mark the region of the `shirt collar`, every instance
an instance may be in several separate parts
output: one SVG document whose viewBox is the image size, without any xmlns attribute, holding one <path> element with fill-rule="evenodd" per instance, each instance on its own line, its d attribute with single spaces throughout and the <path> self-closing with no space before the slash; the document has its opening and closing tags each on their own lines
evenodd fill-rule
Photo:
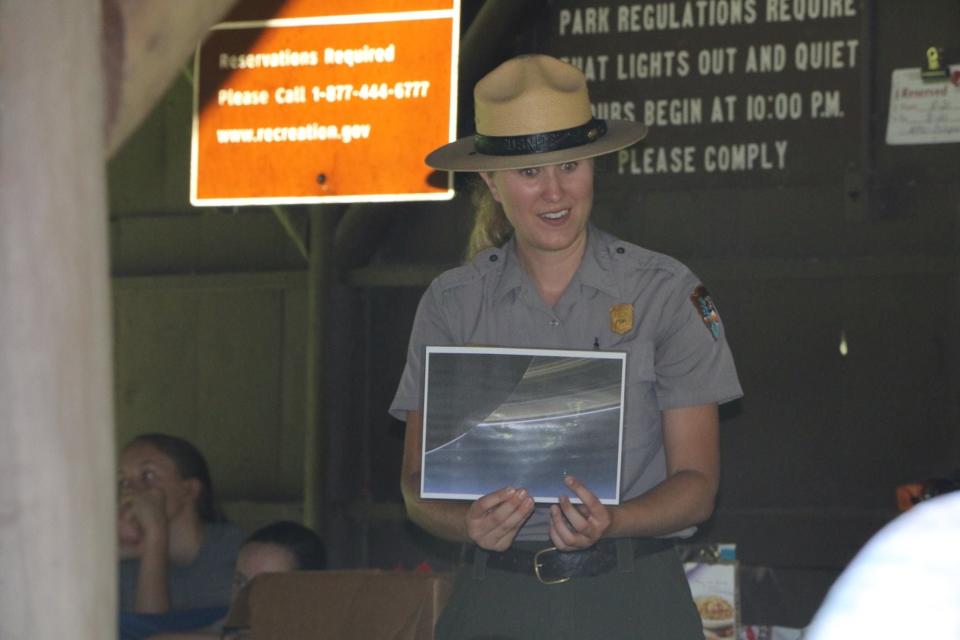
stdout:
<svg viewBox="0 0 960 640">
<path fill-rule="evenodd" d="M 614 298 L 619 298 L 620 289 L 612 270 L 611 252 L 612 248 L 609 236 L 592 225 L 587 225 L 588 243 L 581 263 L 570 284 L 576 286 L 578 280 L 581 285 L 589 286 Z M 523 287 L 528 279 L 523 270 L 516 252 L 515 237 L 511 236 L 498 252 L 499 259 L 503 260 L 502 272 L 494 292 L 494 300 L 498 300 L 508 293 Z"/>
</svg>

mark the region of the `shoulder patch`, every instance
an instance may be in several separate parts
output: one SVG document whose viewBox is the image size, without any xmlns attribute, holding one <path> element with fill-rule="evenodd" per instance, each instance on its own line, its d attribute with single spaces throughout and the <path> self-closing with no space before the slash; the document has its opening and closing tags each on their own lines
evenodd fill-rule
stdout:
<svg viewBox="0 0 960 640">
<path fill-rule="evenodd" d="M 720 337 L 720 318 L 715 305 L 707 289 L 703 284 L 699 284 L 690 295 L 690 299 L 705 325 L 710 332 L 715 341 Z"/>
</svg>

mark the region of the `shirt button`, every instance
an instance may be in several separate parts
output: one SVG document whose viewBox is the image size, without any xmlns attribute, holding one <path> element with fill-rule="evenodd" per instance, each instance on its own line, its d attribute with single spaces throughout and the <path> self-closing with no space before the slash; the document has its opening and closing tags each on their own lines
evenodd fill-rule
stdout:
<svg viewBox="0 0 960 640">
<path fill-rule="evenodd" d="M 617 247 L 616 249 L 616 253 L 620 254 L 624 254 L 625 252 L 625 251 L 624 247 Z"/>
<path fill-rule="evenodd" d="M 489 256 L 489 261 L 492 262 L 496 262 L 498 259 L 498 255 L 494 254 Z"/>
<path fill-rule="evenodd" d="M 560 324 L 559 320 L 555 319 L 553 319 L 550 321 L 550 325 L 553 327 L 558 327 Z"/>
</svg>

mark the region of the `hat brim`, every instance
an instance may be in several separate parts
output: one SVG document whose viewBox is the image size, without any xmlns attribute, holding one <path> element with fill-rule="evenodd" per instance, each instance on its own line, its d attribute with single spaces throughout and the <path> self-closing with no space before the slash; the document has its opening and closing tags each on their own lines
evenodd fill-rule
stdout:
<svg viewBox="0 0 960 640">
<path fill-rule="evenodd" d="M 642 140 L 647 135 L 647 127 L 639 122 L 621 120 L 607 120 L 607 133 L 596 141 L 583 145 L 549 152 L 507 156 L 482 154 L 475 151 L 473 136 L 462 138 L 438 148 L 429 154 L 425 160 L 427 165 L 436 169 L 451 171 L 491 171 L 542 166 L 590 158 L 619 150 Z"/>
</svg>

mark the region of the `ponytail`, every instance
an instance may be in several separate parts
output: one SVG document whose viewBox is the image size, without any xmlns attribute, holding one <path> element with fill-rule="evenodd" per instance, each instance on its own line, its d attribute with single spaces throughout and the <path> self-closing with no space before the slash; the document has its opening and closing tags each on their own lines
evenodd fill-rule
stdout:
<svg viewBox="0 0 960 640">
<path fill-rule="evenodd" d="M 477 177 L 474 183 L 470 185 L 472 203 L 475 211 L 475 218 L 474 225 L 469 238 L 465 257 L 467 262 L 471 261 L 477 254 L 488 248 L 501 246 L 510 238 L 514 230 L 507 218 L 500 203 L 495 200 L 486 184 L 481 178 Z"/>
</svg>

